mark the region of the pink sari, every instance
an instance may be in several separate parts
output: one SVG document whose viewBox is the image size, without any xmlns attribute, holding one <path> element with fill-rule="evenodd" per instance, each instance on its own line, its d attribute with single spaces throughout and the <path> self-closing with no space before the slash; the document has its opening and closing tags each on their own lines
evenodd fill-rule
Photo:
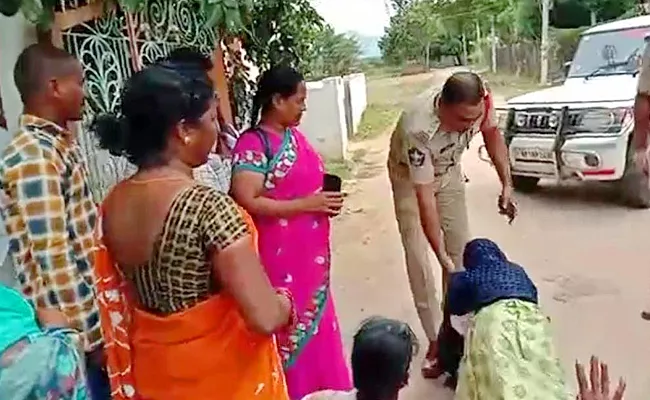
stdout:
<svg viewBox="0 0 650 400">
<path fill-rule="evenodd" d="M 288 218 L 281 218 L 252 215 L 258 231 L 259 254 L 274 287 L 284 287 L 293 293 L 299 321 L 296 330 L 285 340 L 280 340 L 280 349 L 284 364 L 290 397 L 295 400 L 300 399 L 310 393 L 325 389 L 350 390 L 352 386 L 348 367 L 345 359 L 339 325 L 330 290 L 330 221 L 326 215 L 318 213 L 305 213 Z M 246 170 L 265 174 L 266 197 L 281 200 L 287 200 L 305 197 L 321 190 L 324 172 L 324 166 L 320 157 L 300 132 L 294 129 L 286 132 L 284 137 L 266 133 L 268 147 L 256 131 L 249 131 L 242 135 L 235 146 L 233 160 L 234 172 Z M 267 153 L 272 160 L 267 163 Z"/>
</svg>

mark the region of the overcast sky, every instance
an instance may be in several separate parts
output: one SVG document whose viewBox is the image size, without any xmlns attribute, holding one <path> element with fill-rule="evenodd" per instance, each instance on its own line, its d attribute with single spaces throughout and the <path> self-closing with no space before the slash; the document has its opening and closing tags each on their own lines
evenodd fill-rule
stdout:
<svg viewBox="0 0 650 400">
<path fill-rule="evenodd" d="M 389 17 L 386 9 L 384 0 L 311 0 L 314 6 L 325 20 L 334 27 L 337 32 L 354 31 L 367 35 L 376 36 L 381 36 L 384 32 L 384 27 L 388 25 Z"/>
</svg>

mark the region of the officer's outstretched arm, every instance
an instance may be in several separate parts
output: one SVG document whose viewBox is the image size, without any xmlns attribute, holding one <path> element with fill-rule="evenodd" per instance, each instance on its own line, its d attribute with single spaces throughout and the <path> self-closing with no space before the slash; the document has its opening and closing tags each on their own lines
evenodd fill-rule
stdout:
<svg viewBox="0 0 650 400">
<path fill-rule="evenodd" d="M 410 175 L 415 189 L 420 219 L 423 230 L 427 239 L 443 268 L 445 268 L 450 271 L 454 270 L 454 266 L 444 246 L 440 217 L 435 197 L 434 182 L 434 168 L 430 151 L 425 144 L 417 141 L 411 141 L 408 152 Z"/>
<path fill-rule="evenodd" d="M 636 151 L 643 151 L 647 148 L 648 142 L 648 135 L 650 131 L 650 95 L 643 93 L 638 93 L 635 100 L 634 111 L 635 123 L 632 143 Z"/>
<path fill-rule="evenodd" d="M 634 109 L 635 124 L 633 138 L 633 145 L 635 150 L 642 152 L 646 150 L 648 143 L 648 135 L 650 132 L 650 47 L 646 38 L 646 45 L 641 62 L 641 71 L 638 78 L 637 95 L 635 100 Z"/>
<path fill-rule="evenodd" d="M 417 200 L 420 219 L 422 227 L 426 237 L 442 267 L 449 272 L 453 272 L 456 268 L 444 245 L 444 240 L 440 220 L 440 216 L 435 197 L 433 183 L 416 184 L 415 189 Z"/>
<path fill-rule="evenodd" d="M 416 184 L 415 189 L 417 200 L 420 221 L 426 237 L 436 255 L 444 253 L 443 246 L 442 233 L 440 219 L 434 192 L 433 183 L 429 183 L 427 184 Z"/>
</svg>

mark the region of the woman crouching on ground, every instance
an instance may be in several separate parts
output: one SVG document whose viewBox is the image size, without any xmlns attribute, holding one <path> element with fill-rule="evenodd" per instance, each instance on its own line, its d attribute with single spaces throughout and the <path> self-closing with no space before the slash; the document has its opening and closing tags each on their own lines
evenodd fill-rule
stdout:
<svg viewBox="0 0 650 400">
<path fill-rule="evenodd" d="M 99 230 L 102 245 L 96 257 L 98 300 L 114 400 L 137 398 L 151 400 L 205 400 L 217 398 L 238 400 L 259 399 L 289 399 L 273 335 L 291 322 L 292 302 L 287 292 L 273 289 L 255 252 L 250 231 L 234 201 L 229 196 L 192 180 L 192 169 L 206 162 L 217 136 L 216 98 L 208 75 L 184 72 L 182 65 L 162 62 L 145 68 L 129 79 L 122 94 L 119 115 L 103 115 L 94 122 L 94 129 L 102 146 L 113 154 L 125 156 L 138 167 L 138 173 L 115 186 L 102 204 Z"/>
<path fill-rule="evenodd" d="M 565 380 L 565 376 L 553 343 L 549 320 L 539 307 L 537 289 L 522 267 L 509 261 L 496 243 L 486 239 L 474 239 L 466 245 L 463 256 L 465 270 L 450 275 L 446 307 L 451 315 L 471 315 L 466 334 L 464 354 L 460 365 L 456 400 L 501 399 L 507 400 L 522 399 L 567 400 L 569 392 Z"/>
<path fill-rule="evenodd" d="M 456 329 L 465 334 L 464 350 L 462 344 L 457 348 L 457 358 L 461 361 L 455 400 L 479 400 L 492 399 L 513 400 L 528 399 L 565 400 L 575 398 L 579 400 L 622 400 L 625 384 L 621 381 L 611 398 L 609 394 L 609 379 L 606 365 L 600 363 L 593 357 L 591 363 L 591 388 L 586 383 L 582 366 L 576 365 L 579 388 L 578 397 L 571 394 L 553 342 L 549 320 L 538 305 L 537 289 L 522 267 L 508 260 L 497 244 L 487 239 L 474 239 L 466 245 L 463 256 L 464 270 L 450 274 L 446 306 L 446 312 L 454 316 L 469 316 L 467 330 L 447 317 L 439 337 L 442 350 Z M 457 361 L 443 364 L 458 365 Z M 455 371 L 446 370 L 453 375 Z"/>
</svg>

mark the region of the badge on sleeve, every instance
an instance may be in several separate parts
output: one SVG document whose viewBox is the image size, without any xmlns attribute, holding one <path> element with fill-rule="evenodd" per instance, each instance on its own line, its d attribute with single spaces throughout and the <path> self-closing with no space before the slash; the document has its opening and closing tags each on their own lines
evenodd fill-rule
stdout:
<svg viewBox="0 0 650 400">
<path fill-rule="evenodd" d="M 413 147 L 408 150 L 409 162 L 411 166 L 416 167 L 422 167 L 424 163 L 425 159 L 425 154 L 417 148 Z"/>
</svg>

